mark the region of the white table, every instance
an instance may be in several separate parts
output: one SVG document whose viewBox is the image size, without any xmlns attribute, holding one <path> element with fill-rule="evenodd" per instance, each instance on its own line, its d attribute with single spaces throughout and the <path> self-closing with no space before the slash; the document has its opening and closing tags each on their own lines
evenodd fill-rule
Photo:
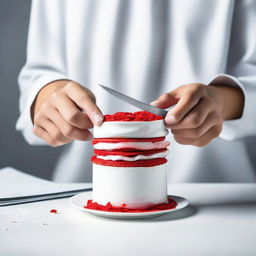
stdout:
<svg viewBox="0 0 256 256">
<path fill-rule="evenodd" d="M 178 212 L 151 219 L 139 220 L 120 220 L 106 219 L 83 213 L 71 207 L 66 199 L 48 201 L 5 207 L 0 207 L 0 256 L 21 255 L 27 256 L 52 255 L 112 255 L 148 255 L 197 255 L 211 256 L 224 255 L 241 256 L 256 255 L 256 184 L 169 184 L 169 194 L 184 196 L 190 201 L 190 206 Z M 55 215 L 49 212 L 53 207 L 61 213 Z"/>
</svg>

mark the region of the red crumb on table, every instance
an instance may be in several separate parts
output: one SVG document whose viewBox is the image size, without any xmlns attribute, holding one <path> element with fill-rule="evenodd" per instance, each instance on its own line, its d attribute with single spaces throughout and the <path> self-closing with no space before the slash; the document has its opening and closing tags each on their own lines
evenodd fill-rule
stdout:
<svg viewBox="0 0 256 256">
<path fill-rule="evenodd" d="M 119 207 L 114 206 L 109 202 L 105 205 L 98 204 L 97 202 L 93 202 L 92 200 L 88 200 L 87 203 L 88 204 L 83 207 L 87 209 L 88 209 L 104 211 L 113 212 L 128 212 L 132 213 L 145 212 L 152 212 L 156 211 L 167 210 L 176 208 L 177 204 L 176 201 L 169 197 L 168 198 L 168 203 L 161 203 L 159 204 L 151 205 L 145 208 L 141 208 L 131 209 L 126 207 L 126 204 L 123 204 Z"/>
<path fill-rule="evenodd" d="M 104 121 L 143 121 L 149 121 L 162 120 L 163 118 L 162 116 L 156 115 L 152 113 L 145 111 L 139 111 L 137 112 L 132 112 L 134 113 L 128 112 L 118 112 L 114 114 L 110 115 L 104 115 Z"/>
<path fill-rule="evenodd" d="M 147 167 L 161 165 L 166 163 L 168 159 L 164 158 L 158 158 L 142 160 L 130 161 L 117 160 L 117 161 L 110 160 L 106 160 L 99 158 L 95 155 L 91 157 L 91 161 L 96 164 L 108 166 L 125 167 Z"/>
<path fill-rule="evenodd" d="M 59 212 L 55 209 L 51 209 L 50 212 L 55 214 Z"/>
</svg>

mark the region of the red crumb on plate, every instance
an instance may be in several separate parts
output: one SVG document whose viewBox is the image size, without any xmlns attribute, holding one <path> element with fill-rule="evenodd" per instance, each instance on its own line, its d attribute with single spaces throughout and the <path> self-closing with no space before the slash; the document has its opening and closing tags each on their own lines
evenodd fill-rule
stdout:
<svg viewBox="0 0 256 256">
<path fill-rule="evenodd" d="M 93 200 L 89 200 L 87 201 L 87 205 L 84 206 L 84 208 L 88 209 L 104 211 L 113 212 L 127 212 L 131 213 L 146 212 L 151 212 L 164 210 L 175 209 L 177 205 L 176 201 L 174 200 L 170 197 L 168 197 L 168 203 L 162 203 L 158 204 L 150 205 L 148 207 L 132 209 L 126 207 L 126 204 L 122 204 L 120 207 L 114 206 L 109 202 L 105 205 L 98 204 L 97 202 L 93 202 Z"/>
<path fill-rule="evenodd" d="M 55 213 L 55 215 L 58 211 L 55 209 L 51 209 L 50 211 L 51 213 Z"/>
</svg>

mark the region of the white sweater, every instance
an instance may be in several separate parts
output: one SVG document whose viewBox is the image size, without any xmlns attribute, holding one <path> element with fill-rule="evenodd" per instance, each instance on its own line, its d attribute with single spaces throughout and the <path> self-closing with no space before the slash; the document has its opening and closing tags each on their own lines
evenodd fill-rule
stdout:
<svg viewBox="0 0 256 256">
<path fill-rule="evenodd" d="M 27 52 L 27 61 L 20 74 L 19 81 L 21 94 L 20 103 L 20 116 L 17 122 L 17 127 L 31 145 L 46 144 L 32 133 L 32 124 L 30 116 L 30 107 L 39 90 L 47 83 L 60 79 L 69 79 L 78 82 L 92 90 L 96 96 L 98 105 L 105 115 L 119 111 L 132 111 L 136 109 L 110 96 L 98 87 L 99 82 L 145 102 L 151 102 L 164 92 L 168 92 L 183 84 L 198 82 L 208 84 L 213 81 L 242 87 L 245 97 L 245 104 L 242 118 L 238 120 L 225 121 L 223 131 L 219 137 L 203 148 L 178 145 L 169 134 L 171 142 L 169 158 L 169 182 L 254 182 L 256 178 L 256 167 L 252 165 L 253 155 L 248 150 L 256 150 L 256 145 L 252 148 L 248 149 L 246 137 L 256 135 L 256 1 L 252 0 L 235 1 L 231 0 L 174 0 L 170 1 L 136 0 L 35 0 L 32 5 Z M 65 147 L 64 152 L 56 167 L 54 179 L 58 181 L 91 181 L 91 168 L 90 157 L 93 149 L 90 143 L 75 141 Z"/>
</svg>

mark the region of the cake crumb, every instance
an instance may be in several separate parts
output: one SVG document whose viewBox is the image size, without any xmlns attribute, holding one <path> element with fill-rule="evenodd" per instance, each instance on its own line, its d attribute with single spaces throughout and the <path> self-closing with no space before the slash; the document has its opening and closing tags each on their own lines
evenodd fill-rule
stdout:
<svg viewBox="0 0 256 256">
<path fill-rule="evenodd" d="M 57 214 L 59 212 L 55 209 L 51 209 L 50 212 L 51 213 Z"/>
</svg>

